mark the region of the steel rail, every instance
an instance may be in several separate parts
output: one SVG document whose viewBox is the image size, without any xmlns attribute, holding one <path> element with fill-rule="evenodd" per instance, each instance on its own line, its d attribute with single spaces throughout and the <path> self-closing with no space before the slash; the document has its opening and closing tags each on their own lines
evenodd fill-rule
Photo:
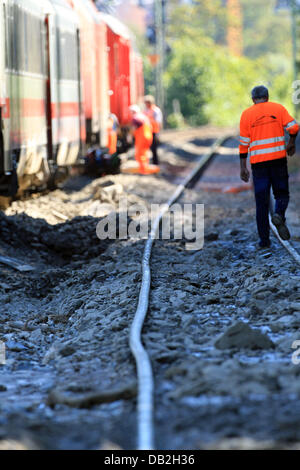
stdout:
<svg viewBox="0 0 300 470">
<path fill-rule="evenodd" d="M 276 228 L 272 222 L 271 218 L 274 212 L 275 208 L 275 200 L 273 195 L 271 192 L 270 197 L 270 203 L 269 220 L 270 226 L 273 232 L 283 246 L 295 260 L 299 265 L 300 263 L 300 256 L 299 254 L 291 244 L 289 241 L 283 240 L 280 237 Z"/>
<path fill-rule="evenodd" d="M 151 280 L 151 275 L 150 262 L 152 249 L 161 220 L 172 204 L 178 199 L 189 184 L 199 177 L 205 166 L 225 141 L 232 137 L 232 135 L 228 135 L 219 139 L 213 144 L 208 152 L 201 157 L 190 174 L 184 179 L 183 183 L 178 185 L 176 190 L 168 201 L 162 207 L 154 222 L 153 227 L 149 235 L 145 245 L 142 262 L 142 280 L 137 309 L 130 330 L 130 348 L 135 359 L 136 363 L 138 383 L 137 408 L 138 434 L 138 443 L 137 448 L 140 450 L 151 450 L 155 448 L 154 439 L 154 422 L 153 418 L 154 408 L 154 400 L 153 396 L 154 386 L 154 382 L 151 362 L 146 350 L 143 346 L 141 337 L 143 325 L 148 311 Z"/>
</svg>

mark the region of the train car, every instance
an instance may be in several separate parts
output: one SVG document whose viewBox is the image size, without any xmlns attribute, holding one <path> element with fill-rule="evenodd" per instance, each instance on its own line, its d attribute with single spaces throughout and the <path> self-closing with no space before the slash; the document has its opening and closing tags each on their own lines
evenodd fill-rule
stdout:
<svg viewBox="0 0 300 470">
<path fill-rule="evenodd" d="M 141 56 L 136 52 L 132 36 L 126 26 L 117 19 L 108 14 L 98 13 L 107 25 L 107 41 L 109 57 L 109 82 L 110 106 L 111 112 L 117 116 L 120 126 L 119 141 L 118 146 L 120 151 L 125 151 L 128 147 L 127 138 L 131 123 L 131 116 L 129 110 L 130 104 L 142 104 L 144 92 L 143 66 Z"/>
<path fill-rule="evenodd" d="M 142 61 L 133 49 L 129 32 L 121 22 L 110 16 L 100 13 L 90 0 L 0 0 L 0 195 L 15 195 L 18 181 L 21 189 L 43 187 L 55 178 L 57 169 L 67 169 L 78 161 L 78 157 L 88 148 L 107 147 L 108 116 L 111 111 L 119 118 L 124 143 L 130 124 L 129 105 L 138 102 L 143 93 Z"/>
<path fill-rule="evenodd" d="M 97 96 L 98 110 L 100 125 L 100 147 L 107 147 L 107 123 L 110 112 L 109 89 L 109 60 L 107 44 L 107 27 L 105 23 L 101 18 L 95 5 L 91 0 L 83 0 L 87 3 L 96 22 L 96 55 L 97 65 L 96 69 L 97 79 Z"/>
<path fill-rule="evenodd" d="M 84 109 L 87 133 L 86 140 L 87 147 L 98 145 L 105 147 L 107 143 L 107 123 L 109 111 L 108 88 L 108 62 L 106 40 L 106 26 L 99 16 L 96 8 L 90 0 L 67 0 L 79 17 L 80 25 L 80 32 L 81 72 L 83 83 Z"/>
<path fill-rule="evenodd" d="M 16 192 L 16 177 L 19 182 L 20 190 L 47 185 L 57 166 L 67 167 L 75 162 L 78 156 L 80 141 L 80 87 L 78 45 L 78 21 L 71 8 L 62 0 L 0 0 L 0 28 L 1 42 L 0 46 L 1 108 L 1 142 L 0 194 L 10 194 Z"/>
<path fill-rule="evenodd" d="M 49 175 L 49 169 L 47 161 L 47 131 L 46 108 L 47 95 L 46 91 L 47 71 L 45 56 L 45 31 L 44 24 L 45 12 L 49 6 L 49 2 L 45 0 L 36 1 L 32 0 L 1 0 L 0 5 L 1 14 L 0 18 L 1 50 L 1 70 L 2 104 L 1 108 L 2 134 L 3 143 L 1 165 L 1 191 L 5 193 L 6 184 L 10 185 L 11 177 L 17 172 L 19 179 L 23 179 L 25 185 L 39 185 L 44 183 Z"/>
<path fill-rule="evenodd" d="M 115 18 L 109 15 L 102 13 L 98 13 L 107 25 L 107 43 L 109 54 L 109 83 L 110 105 L 110 109 L 118 118 L 120 125 L 123 127 L 129 126 L 130 120 L 129 106 L 131 105 L 130 88 L 130 65 L 131 43 L 129 31 L 127 29 L 122 23 Z"/>
</svg>

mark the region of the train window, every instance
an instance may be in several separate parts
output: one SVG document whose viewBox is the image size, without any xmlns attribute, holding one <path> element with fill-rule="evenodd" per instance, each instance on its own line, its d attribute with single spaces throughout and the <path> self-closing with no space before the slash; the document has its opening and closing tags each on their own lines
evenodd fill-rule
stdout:
<svg viewBox="0 0 300 470">
<path fill-rule="evenodd" d="M 75 33 L 74 34 L 66 31 L 57 30 L 58 53 L 59 61 L 59 80 L 77 80 L 78 76 L 78 67 L 77 44 L 77 37 Z"/>
<path fill-rule="evenodd" d="M 12 69 L 13 67 L 13 52 L 14 48 L 13 35 L 13 29 L 14 31 L 13 24 L 13 11 L 12 7 L 7 7 L 9 8 L 8 21 L 8 34 L 9 54 L 9 69 Z"/>
<path fill-rule="evenodd" d="M 5 65 L 6 69 L 9 69 L 10 64 L 9 63 L 9 55 L 8 42 L 8 38 L 7 25 L 8 19 L 7 15 L 6 6 L 7 5 L 3 4 L 3 11 L 4 27 L 4 31 L 5 49 Z"/>
<path fill-rule="evenodd" d="M 18 70 L 18 52 L 19 54 L 18 47 L 18 41 L 19 21 L 19 10 L 17 5 L 13 5 L 12 9 L 13 13 L 13 23 L 11 22 L 12 31 L 11 29 L 12 40 L 12 50 L 11 48 L 12 54 L 12 69 L 16 71 Z"/>
<path fill-rule="evenodd" d="M 14 5 L 13 28 L 13 54 L 12 52 L 13 69 L 16 71 L 21 72 L 25 70 L 25 58 L 26 54 L 25 47 L 24 24 L 24 12 L 18 5 Z"/>
<path fill-rule="evenodd" d="M 18 66 L 19 64 L 19 70 L 24 71 L 26 70 L 26 49 L 25 28 L 25 13 L 23 10 L 19 10 L 19 15 L 18 36 L 18 43 L 19 57 L 19 61 Z"/>
<path fill-rule="evenodd" d="M 16 5 L 9 6 L 3 5 L 4 10 L 5 38 L 5 64 L 7 69 L 18 71 L 18 72 L 26 70 L 27 55 L 26 50 L 26 45 L 25 12 Z"/>
<path fill-rule="evenodd" d="M 24 38 L 24 71 L 28 71 L 29 67 L 28 62 L 28 41 L 27 22 L 27 14 L 25 10 L 23 13 L 23 18 Z"/>
<path fill-rule="evenodd" d="M 27 71 L 33 73 L 45 75 L 45 40 L 43 26 L 44 26 L 41 20 L 37 17 L 33 15 L 26 13 L 26 22 L 27 50 L 26 57 L 27 55 Z"/>
</svg>

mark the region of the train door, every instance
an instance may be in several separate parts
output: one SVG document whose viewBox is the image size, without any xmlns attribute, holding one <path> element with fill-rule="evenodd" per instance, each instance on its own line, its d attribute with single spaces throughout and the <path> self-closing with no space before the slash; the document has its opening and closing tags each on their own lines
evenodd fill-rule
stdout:
<svg viewBox="0 0 300 470">
<path fill-rule="evenodd" d="M 102 124 L 101 117 L 101 85 L 102 87 L 101 80 L 101 49 L 102 45 L 101 40 L 101 27 L 99 22 L 95 22 L 95 43 L 96 47 L 95 54 L 96 70 L 95 68 L 96 86 L 96 97 L 97 105 L 96 109 L 98 122 L 97 136 L 96 143 L 101 146 L 101 129 L 102 131 L 101 124 Z"/>
<path fill-rule="evenodd" d="M 100 74 L 99 83 L 100 91 L 99 89 L 100 97 L 99 95 L 100 103 L 100 144 L 103 148 L 107 146 L 107 126 L 109 114 L 109 102 L 108 67 L 108 55 L 107 50 L 106 29 L 106 25 L 102 22 L 98 25 L 99 35 L 99 68 Z"/>
<path fill-rule="evenodd" d="M 122 109 L 120 101 L 120 99 L 122 96 L 122 92 L 120 80 L 120 63 L 119 50 L 118 37 L 114 36 L 115 41 L 113 45 L 113 51 L 114 63 L 113 62 L 114 70 L 114 81 L 113 85 L 114 89 L 114 93 L 112 97 L 114 104 L 114 108 L 116 109 L 116 113 L 121 124 L 122 124 Z"/>
<path fill-rule="evenodd" d="M 98 73 L 97 72 L 97 55 L 96 32 L 96 23 L 93 26 L 91 42 L 93 46 L 92 52 L 90 57 L 91 59 L 91 65 L 90 69 L 92 72 L 92 143 L 98 145 L 99 143 L 99 116 L 97 86 Z"/>
<path fill-rule="evenodd" d="M 85 119 L 83 106 L 82 91 L 81 68 L 81 60 L 80 37 L 80 30 L 78 29 L 76 30 L 77 48 L 77 63 L 78 85 L 78 92 L 79 114 L 79 120 L 78 125 L 79 125 L 80 147 L 80 154 L 81 154 L 85 151 L 84 146 L 86 139 Z"/>
<path fill-rule="evenodd" d="M 12 21 L 12 6 L 9 0 L 0 0 L 0 195 L 8 197 L 16 195 L 18 187 L 17 178 L 12 149 L 14 141 L 13 136 L 11 122 L 11 105 L 10 94 L 12 79 L 12 67 L 13 61 L 10 53 L 13 44 L 12 29 L 11 25 Z"/>
<path fill-rule="evenodd" d="M 1 78 L 3 78 L 1 85 L 3 87 L 2 92 L 5 96 L 5 101 L 1 107 L 1 120 L 2 118 L 1 126 L 3 135 L 4 159 L 3 169 L 4 173 L 10 173 L 13 168 L 12 147 L 13 149 L 13 137 L 11 115 L 12 117 L 11 104 L 12 70 L 13 66 L 12 53 L 11 53 L 13 44 L 12 29 L 11 25 L 12 21 L 12 5 L 10 4 L 10 0 L 5 0 L 1 2 L 1 22 L 2 28 L 1 35 L 1 43 L 0 47 L 2 56 L 2 71 Z"/>
<path fill-rule="evenodd" d="M 45 21 L 46 37 L 46 77 L 47 75 L 46 84 L 46 112 L 47 134 L 47 147 L 48 161 L 52 162 L 53 158 L 53 144 L 52 121 L 52 109 L 51 102 L 52 104 L 51 91 L 51 71 L 50 48 L 50 15 L 46 15 Z"/>
<path fill-rule="evenodd" d="M 21 98 L 20 81 L 18 73 L 19 69 L 20 52 L 18 41 L 20 31 L 19 26 L 19 5 L 13 0 L 8 0 L 6 3 L 6 47 L 7 61 L 6 65 L 7 77 L 7 84 L 9 100 L 7 104 L 6 115 L 8 119 L 9 137 L 7 140 L 9 150 L 6 162 L 10 168 L 6 168 L 10 172 L 17 163 L 19 159 L 21 142 Z M 7 129 L 6 127 L 5 134 L 7 134 Z"/>
</svg>

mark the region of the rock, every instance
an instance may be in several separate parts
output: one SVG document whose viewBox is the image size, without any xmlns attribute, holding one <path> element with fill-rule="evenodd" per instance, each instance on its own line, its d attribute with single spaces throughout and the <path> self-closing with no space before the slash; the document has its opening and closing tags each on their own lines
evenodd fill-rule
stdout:
<svg viewBox="0 0 300 470">
<path fill-rule="evenodd" d="M 253 296 L 257 299 L 262 300 L 267 299 L 267 301 L 270 297 L 272 293 L 268 290 L 265 290 L 261 292 L 258 292 Z"/>
<path fill-rule="evenodd" d="M 288 337 L 287 335 L 277 341 L 276 346 L 279 350 L 291 355 L 292 357 L 292 353 L 299 347 L 298 345 L 300 340 L 300 336 L 299 333 L 296 333 Z M 297 348 L 292 348 L 293 345 L 297 346 L 295 347 Z"/>
<path fill-rule="evenodd" d="M 27 347 L 20 343 L 13 341 L 9 341 L 5 343 L 6 348 L 10 350 L 11 351 L 19 352 L 28 349 Z"/>
<path fill-rule="evenodd" d="M 211 232 L 207 234 L 206 234 L 204 238 L 205 238 L 205 241 L 214 241 L 218 239 L 219 237 L 219 233 L 217 232 Z"/>
<path fill-rule="evenodd" d="M 264 395 L 268 393 L 268 389 L 267 385 L 264 385 L 258 382 L 254 382 L 254 377 L 252 381 L 250 378 L 250 381 L 240 384 L 239 389 L 239 394 L 246 396 L 250 395 L 251 394 L 260 395 Z"/>
<path fill-rule="evenodd" d="M 278 333 L 282 328 L 282 324 L 276 323 L 272 324 L 270 324 L 270 328 L 273 333 Z"/>
<path fill-rule="evenodd" d="M 18 329 L 22 329 L 20 330 L 24 329 L 24 322 L 18 321 L 11 321 L 13 322 L 9 322 L 9 327 L 11 328 Z"/>
<path fill-rule="evenodd" d="M 284 316 L 280 318 L 279 317 L 279 322 L 282 323 L 286 324 L 290 324 L 294 323 L 295 319 L 292 315 L 286 315 Z"/>
<path fill-rule="evenodd" d="M 300 311 L 300 302 L 291 302 L 290 305 L 291 309 L 295 311 Z"/>
<path fill-rule="evenodd" d="M 70 356 L 76 352 L 76 348 L 70 344 L 66 344 L 60 349 L 59 354 L 64 357 Z"/>
<path fill-rule="evenodd" d="M 220 302 L 220 297 L 217 295 L 211 294 L 213 295 L 209 295 L 206 297 L 206 301 L 207 305 L 216 304 Z"/>
<path fill-rule="evenodd" d="M 225 333 L 218 338 L 215 343 L 215 347 L 219 349 L 241 348 L 254 349 L 266 349 L 273 348 L 274 344 L 267 335 L 260 332 L 259 330 L 253 329 L 247 324 L 243 322 L 238 322 L 227 329 Z"/>
<path fill-rule="evenodd" d="M 89 216 L 100 218 L 102 217 L 106 217 L 106 216 L 114 211 L 114 205 L 111 203 L 101 203 L 98 201 L 93 201 L 89 207 L 85 211 L 84 215 Z"/>
<path fill-rule="evenodd" d="M 40 343 L 43 339 L 44 338 L 42 333 L 41 328 L 37 328 L 32 332 L 30 336 L 30 340 L 34 343 Z"/>
</svg>

